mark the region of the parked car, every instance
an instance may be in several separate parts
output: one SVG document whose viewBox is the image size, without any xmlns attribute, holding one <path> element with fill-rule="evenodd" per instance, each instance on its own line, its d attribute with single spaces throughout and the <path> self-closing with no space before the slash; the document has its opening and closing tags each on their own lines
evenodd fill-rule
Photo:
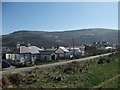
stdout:
<svg viewBox="0 0 120 90">
<path fill-rule="evenodd" d="M 2 68 L 6 68 L 10 67 L 10 63 L 6 61 L 2 61 Z"/>
<path fill-rule="evenodd" d="M 22 63 L 18 61 L 13 61 L 10 63 L 14 66 L 18 67 L 22 67 L 26 65 L 25 63 Z"/>
</svg>

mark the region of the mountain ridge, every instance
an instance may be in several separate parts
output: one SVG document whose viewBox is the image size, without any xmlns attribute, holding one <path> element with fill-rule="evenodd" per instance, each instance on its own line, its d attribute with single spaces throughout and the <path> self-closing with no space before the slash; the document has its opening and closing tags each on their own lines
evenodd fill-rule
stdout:
<svg viewBox="0 0 120 90">
<path fill-rule="evenodd" d="M 23 42 L 28 43 L 32 43 L 30 44 L 35 45 L 39 47 L 49 47 L 61 45 L 65 46 L 69 46 L 72 45 L 72 38 L 74 38 L 75 44 L 76 45 L 86 44 L 90 44 L 96 41 L 107 41 L 111 43 L 117 43 L 117 38 L 118 40 L 117 36 L 118 34 L 117 30 L 113 29 L 94 28 L 89 28 L 91 29 L 83 29 L 77 30 L 63 31 L 55 32 L 39 31 L 29 31 L 31 30 L 16 31 L 14 32 L 6 35 L 2 35 L 2 46 L 15 48 L 17 43 Z"/>
</svg>

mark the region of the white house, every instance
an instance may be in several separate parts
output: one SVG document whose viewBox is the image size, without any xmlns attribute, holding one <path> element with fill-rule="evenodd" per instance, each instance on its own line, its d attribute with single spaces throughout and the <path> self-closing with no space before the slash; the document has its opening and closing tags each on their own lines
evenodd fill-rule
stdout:
<svg viewBox="0 0 120 90">
<path fill-rule="evenodd" d="M 83 46 L 74 46 L 74 48 L 71 46 L 66 48 L 70 51 L 71 58 L 72 57 L 74 56 L 75 57 L 80 57 L 85 55 L 85 46 L 81 45 Z"/>
<path fill-rule="evenodd" d="M 59 46 L 61 47 L 58 47 L 55 51 L 56 54 L 58 59 L 70 58 L 70 54 L 69 49 L 68 51 L 65 47 Z"/>
<path fill-rule="evenodd" d="M 40 59 L 39 56 L 39 51 L 43 51 L 43 49 L 41 49 L 35 46 L 29 46 L 31 45 L 27 46 L 22 46 L 18 45 L 16 50 L 14 51 L 12 52 L 14 53 L 7 53 L 6 55 L 6 59 L 10 59 L 15 61 L 18 60 L 20 62 L 25 62 L 39 60 Z"/>
<path fill-rule="evenodd" d="M 70 52 L 70 54 L 75 56 L 76 57 L 81 57 L 82 55 L 82 53 L 79 48 L 70 48 L 68 49 Z"/>
<path fill-rule="evenodd" d="M 83 45 L 79 46 L 78 47 L 82 53 L 82 56 L 86 55 L 85 54 L 85 46 Z"/>
<path fill-rule="evenodd" d="M 43 61 L 49 61 L 56 60 L 57 56 L 54 51 L 44 50 L 46 51 L 40 51 L 40 60 Z"/>
</svg>

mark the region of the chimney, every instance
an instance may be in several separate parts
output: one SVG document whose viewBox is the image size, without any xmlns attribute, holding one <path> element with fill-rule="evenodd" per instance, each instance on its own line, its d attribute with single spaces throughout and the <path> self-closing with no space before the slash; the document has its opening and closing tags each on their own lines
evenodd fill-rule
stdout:
<svg viewBox="0 0 120 90">
<path fill-rule="evenodd" d="M 28 43 L 28 47 L 32 46 L 30 45 L 32 44 Z"/>
<path fill-rule="evenodd" d="M 20 48 L 20 44 L 17 44 L 16 48 L 17 47 L 18 50 Z"/>
</svg>

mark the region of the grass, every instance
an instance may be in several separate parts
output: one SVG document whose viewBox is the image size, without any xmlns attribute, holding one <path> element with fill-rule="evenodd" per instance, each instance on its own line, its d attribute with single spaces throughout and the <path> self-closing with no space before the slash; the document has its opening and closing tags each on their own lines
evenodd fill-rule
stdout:
<svg viewBox="0 0 120 90">
<path fill-rule="evenodd" d="M 54 63 L 61 62 L 60 60 L 55 60 L 57 61 L 50 61 L 39 63 L 37 63 L 37 65 L 41 65 Z"/>
<path fill-rule="evenodd" d="M 96 86 L 100 85 L 104 82 L 108 81 L 109 79 L 113 78 L 118 75 L 118 60 L 120 57 L 118 57 L 118 55 L 111 55 L 107 56 L 106 56 L 95 59 L 83 61 L 69 63 L 64 65 L 55 66 L 48 68 L 37 68 L 27 71 L 25 71 L 18 73 L 8 75 L 4 75 L 3 77 L 5 84 L 3 84 L 7 86 L 11 86 L 14 88 L 93 88 Z M 103 88 L 118 88 L 118 86 L 114 84 L 117 84 L 117 79 L 114 79 L 109 82 L 108 82 L 104 85 L 100 87 Z M 98 63 L 101 58 L 104 61 L 100 64 L 98 64 Z M 110 62 L 105 62 L 108 60 L 110 60 Z"/>
<path fill-rule="evenodd" d="M 4 70 L 2 69 L 4 68 L 0 68 L 0 71 Z"/>
<path fill-rule="evenodd" d="M 118 75 L 106 81 L 95 87 L 96 88 L 113 88 L 118 87 L 119 89 L 120 85 L 118 83 L 118 79 L 120 76 L 120 75 Z"/>
<path fill-rule="evenodd" d="M 102 86 L 99 88 L 116 88 L 116 87 L 120 88 L 119 84 L 118 83 L 118 78 L 117 78 L 113 80 L 107 83 L 106 83 Z"/>
</svg>

